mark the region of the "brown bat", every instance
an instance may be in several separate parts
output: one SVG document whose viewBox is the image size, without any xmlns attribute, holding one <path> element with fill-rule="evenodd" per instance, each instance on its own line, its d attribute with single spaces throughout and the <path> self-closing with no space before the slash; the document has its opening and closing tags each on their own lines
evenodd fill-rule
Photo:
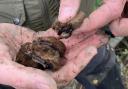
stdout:
<svg viewBox="0 0 128 89">
<path fill-rule="evenodd" d="M 62 23 L 56 20 L 53 24 L 52 27 L 58 34 L 60 37 L 61 38 L 67 38 L 71 36 L 72 32 L 76 29 L 80 27 L 85 17 L 85 13 L 81 11 L 74 17 L 74 18 L 67 23 Z"/>
<path fill-rule="evenodd" d="M 59 69 L 62 65 L 60 62 L 63 61 L 60 59 L 62 59 L 65 53 L 66 48 L 64 44 L 56 38 L 54 37 L 41 37 L 37 39 L 32 42 L 33 43 L 28 42 L 22 45 L 18 53 L 17 52 L 16 61 L 17 62 L 26 66 L 38 68 L 43 70 L 48 69 L 52 70 L 54 71 Z"/>
</svg>

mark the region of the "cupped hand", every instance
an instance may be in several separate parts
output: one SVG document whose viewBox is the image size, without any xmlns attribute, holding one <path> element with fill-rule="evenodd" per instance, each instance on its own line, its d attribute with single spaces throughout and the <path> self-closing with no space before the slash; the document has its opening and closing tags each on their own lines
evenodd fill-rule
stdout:
<svg viewBox="0 0 128 89">
<path fill-rule="evenodd" d="M 36 33 L 34 31 L 30 30 L 29 29 L 14 25 L 8 24 L 2 23 L 4 24 L 0 24 L 0 84 L 4 84 L 12 86 L 17 89 L 57 89 L 56 83 L 55 82 L 53 78 L 47 73 L 43 71 L 29 67 L 26 67 L 15 62 L 14 63 L 16 54 L 17 53 L 21 45 L 26 42 L 31 42 L 34 38 Z"/>
<path fill-rule="evenodd" d="M 36 33 L 34 31 L 18 26 L 10 24 L 8 24 L 2 23 L 4 24 L 0 24 L 0 48 L 1 48 L 0 53 L 1 60 L 0 61 L 0 83 L 3 84 L 10 85 L 16 88 L 21 89 L 56 89 L 56 85 L 55 80 L 58 84 L 62 85 L 65 84 L 69 82 L 74 78 L 75 78 L 80 71 L 87 65 L 92 58 L 97 52 L 96 48 L 102 45 L 108 41 L 107 37 L 99 33 L 93 32 L 87 33 L 86 35 L 78 32 L 78 33 L 71 36 L 70 38 L 66 39 L 61 39 L 61 41 L 63 41 L 67 48 L 65 55 L 65 59 L 64 57 L 63 60 L 66 60 L 66 64 L 59 70 L 55 72 L 52 72 L 49 74 L 43 71 L 36 69 L 24 66 L 14 62 L 15 60 L 16 53 L 17 53 L 21 45 L 25 43 L 26 42 L 30 42 L 34 40 L 36 38 L 42 36 L 40 37 L 47 36 L 53 36 L 57 37 L 56 33 L 51 29 L 47 30 L 48 31 L 43 31 Z M 53 79 L 54 77 L 54 81 Z"/>
<path fill-rule="evenodd" d="M 101 46 L 102 45 L 106 44 L 108 40 L 108 36 L 104 34 L 101 32 L 93 31 L 85 33 L 81 33 L 80 31 L 82 27 L 83 29 L 84 24 L 78 29 L 74 31 L 77 31 L 77 33 L 75 33 L 70 37 L 67 39 L 59 39 L 65 44 L 66 48 L 66 52 L 64 58 L 61 60 L 66 60 L 66 64 L 59 70 L 55 72 L 51 73 L 51 74 L 56 81 L 59 86 L 64 85 L 68 83 L 78 75 L 82 69 L 86 67 L 87 65 L 96 54 L 97 52 L 97 48 Z M 38 36 L 50 36 L 50 35 L 53 36 L 53 32 L 55 37 L 58 37 L 58 35 L 56 35 L 56 33 L 52 30 L 54 29 L 49 29 L 49 30 L 44 33 L 45 32 L 39 32 Z M 48 33 L 49 31 L 49 34 Z"/>
</svg>

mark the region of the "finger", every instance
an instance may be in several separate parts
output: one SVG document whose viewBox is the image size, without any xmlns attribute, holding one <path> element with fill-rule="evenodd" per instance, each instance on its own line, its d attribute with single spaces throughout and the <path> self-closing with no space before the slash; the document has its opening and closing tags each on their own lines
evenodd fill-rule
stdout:
<svg viewBox="0 0 128 89">
<path fill-rule="evenodd" d="M 0 60 L 4 60 L 5 59 L 5 60 L 8 59 L 8 60 L 12 60 L 12 58 L 14 58 L 14 53 L 15 53 L 14 50 L 11 51 L 9 51 L 9 47 L 6 44 L 3 43 L 3 41 L 0 39 Z M 13 56 L 13 57 L 12 56 Z M 12 58 L 11 57 L 12 57 Z"/>
<path fill-rule="evenodd" d="M 60 2 L 60 6 L 58 20 L 63 23 L 64 23 L 72 19 L 76 14 L 79 9 L 80 4 L 81 0 L 61 0 Z"/>
<path fill-rule="evenodd" d="M 77 32 L 76 30 L 76 33 L 80 32 L 84 32 L 92 30 L 95 30 L 100 28 L 109 23 L 113 20 L 121 16 L 121 14 L 123 10 L 124 6 L 126 2 L 126 0 L 104 0 L 104 1 L 103 5 L 93 12 L 91 13 L 89 17 L 85 19 L 80 29 L 79 28 Z"/>
<path fill-rule="evenodd" d="M 17 89 L 58 89 L 56 88 L 56 84 L 55 82 L 49 75 L 42 71 L 36 69 L 28 68 L 25 67 L 11 61 L 5 60 L 0 60 L 0 84 L 4 84 L 9 85 Z"/>
<path fill-rule="evenodd" d="M 116 36 L 128 36 L 128 18 L 121 18 L 123 19 L 118 19 L 113 21 L 110 25 L 111 32 Z"/>
<path fill-rule="evenodd" d="M 56 81 L 61 82 L 63 83 L 61 84 L 64 84 L 68 82 L 74 78 L 82 69 L 84 67 L 85 67 L 90 60 L 88 59 L 87 60 L 85 59 L 87 61 L 84 61 L 80 59 L 79 60 L 80 56 L 78 56 L 79 54 L 82 55 L 81 51 L 84 49 L 89 47 L 90 46 L 97 48 L 106 43 L 107 43 L 108 39 L 107 36 L 105 36 L 101 34 L 95 34 L 91 36 L 86 38 L 87 39 L 83 38 L 80 43 L 74 45 L 73 47 L 69 48 L 71 50 L 68 50 L 68 53 L 67 51 L 65 56 L 68 60 L 67 59 L 67 63 L 64 67 L 54 74 L 52 75 L 55 77 Z M 85 66 L 81 67 L 82 66 L 82 62 L 81 64 L 82 61 L 84 65 L 85 63 Z M 84 58 L 89 58 L 87 57 L 82 57 Z M 93 50 L 93 52 L 97 52 L 95 51 Z M 75 64 L 79 63 L 78 64 L 78 65 Z M 89 54 L 85 55 L 86 56 Z M 91 57 L 90 54 L 89 56 Z M 71 72 L 74 71 L 76 72 Z"/>
<path fill-rule="evenodd" d="M 0 26 L 0 30 L 1 28 L 0 32 L 1 38 L 7 41 L 6 43 L 11 43 L 15 44 L 16 47 L 18 47 L 22 44 L 26 42 L 28 42 L 32 41 L 33 37 L 33 36 L 35 32 L 31 30 L 30 29 L 15 25 L 6 23 L 1 23 Z"/>
<path fill-rule="evenodd" d="M 40 37 L 50 37 L 50 36 L 54 37 L 58 37 L 57 33 L 51 28 L 46 31 L 41 31 L 37 32 L 35 38 Z"/>
<path fill-rule="evenodd" d="M 87 37 L 85 36 L 86 37 L 82 36 L 84 37 L 80 37 L 84 39 L 81 39 L 81 41 L 77 43 L 73 46 L 72 45 L 69 49 L 68 47 L 69 50 L 66 51 L 65 57 L 69 59 L 69 60 L 73 59 L 73 57 L 77 56 L 81 51 L 83 49 L 89 46 L 93 46 L 97 48 L 98 48 L 103 45 L 107 43 L 108 41 L 108 36 L 101 33 L 97 33 L 93 34 Z"/>
<path fill-rule="evenodd" d="M 68 63 L 61 69 L 53 74 L 53 76 L 58 83 L 63 85 L 64 84 L 70 81 L 75 78 L 80 71 L 85 67 L 95 54 L 97 53 L 96 48 L 92 47 L 88 47 L 88 48 L 81 50 L 81 51 L 75 59 L 74 61 L 68 61 Z"/>
<path fill-rule="evenodd" d="M 95 34 L 96 31 L 92 31 L 88 32 L 87 33 L 85 32 L 81 33 L 81 32 L 73 34 L 74 35 L 70 35 L 72 36 L 66 39 L 60 39 L 61 41 L 65 43 L 65 44 L 68 49 L 80 42 L 84 39 L 85 39 Z"/>
<path fill-rule="evenodd" d="M 83 45 L 83 43 L 88 46 L 90 46 L 86 44 L 92 43 L 90 44 L 101 42 L 102 44 L 102 38 L 103 40 L 103 44 L 107 42 L 108 38 L 108 36 L 103 33 L 99 31 L 91 31 L 89 32 L 85 33 L 87 32 L 74 34 L 69 38 L 67 39 L 61 39 L 61 42 L 62 40 L 65 44 L 68 50 L 69 49 L 74 47 L 72 46 L 79 48 L 79 47 L 75 45 L 78 45 L 80 43 L 82 43 Z M 81 48 L 81 45 L 80 46 Z"/>
</svg>

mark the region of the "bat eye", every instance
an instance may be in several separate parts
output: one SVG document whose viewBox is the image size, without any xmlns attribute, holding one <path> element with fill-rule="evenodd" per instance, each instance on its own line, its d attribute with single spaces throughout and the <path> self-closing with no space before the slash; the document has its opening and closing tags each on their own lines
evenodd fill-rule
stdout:
<svg viewBox="0 0 128 89">
<path fill-rule="evenodd" d="M 71 36 L 73 29 L 72 25 L 70 24 L 67 25 L 63 27 L 58 31 L 58 36 L 59 34 L 61 38 L 67 38 Z"/>
<path fill-rule="evenodd" d="M 61 31 L 57 34 L 61 36 L 59 37 L 66 38 L 67 38 L 71 36 L 73 29 L 66 29 Z"/>
</svg>

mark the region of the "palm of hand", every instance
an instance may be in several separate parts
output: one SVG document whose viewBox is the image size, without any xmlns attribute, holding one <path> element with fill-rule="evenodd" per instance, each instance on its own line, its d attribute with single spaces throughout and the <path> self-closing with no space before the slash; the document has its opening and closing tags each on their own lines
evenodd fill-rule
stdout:
<svg viewBox="0 0 128 89">
<path fill-rule="evenodd" d="M 96 49 L 93 48 L 89 50 L 87 49 L 88 50 L 84 49 L 87 48 L 91 46 L 95 47 L 97 48 L 106 43 L 108 39 L 107 40 L 107 36 L 104 35 L 104 34 L 96 32 L 92 32 L 84 33 L 79 32 L 79 29 L 77 29 L 70 38 L 66 39 L 62 39 L 60 40 L 64 43 L 66 47 L 66 51 L 65 56 L 62 60 L 65 60 L 66 62 L 65 66 L 64 66 L 59 70 L 54 73 L 52 73 L 52 75 L 57 82 L 57 83 L 62 84 L 64 84 L 70 81 L 77 76 L 77 75 L 88 63 L 94 55 L 96 53 Z M 41 36 L 53 36 L 58 37 L 55 32 L 51 29 L 50 29 L 43 33 L 39 33 L 43 35 Z"/>
<path fill-rule="evenodd" d="M 56 81 L 58 84 L 58 82 L 63 84 L 68 82 L 74 78 L 75 78 L 78 73 L 86 66 L 91 59 L 96 53 L 96 49 L 94 47 L 99 47 L 101 44 L 106 42 L 107 40 L 105 36 L 98 34 L 93 34 L 96 32 L 91 32 L 87 34 L 85 33 L 79 33 L 79 30 L 76 35 L 76 33 L 72 35 L 73 36 L 67 39 L 62 39 L 63 43 L 66 45 L 67 49 L 66 51 L 64 60 L 66 60 L 66 64 L 59 70 L 53 73 L 50 73 Z M 54 32 L 50 29 L 48 31 L 36 33 L 32 31 L 25 28 L 13 25 L 7 24 L 2 24 L 0 27 L 5 30 L 2 30 L 1 31 L 1 37 L 5 44 L 8 49 L 8 50 L 3 49 L 3 52 L 6 52 L 8 57 L 5 58 L 10 60 L 15 59 L 15 56 L 19 49 L 21 44 L 23 44 L 27 42 L 30 42 L 36 38 L 42 36 L 46 37 L 47 36 L 53 36 L 57 37 L 56 33 Z M 21 75 L 16 72 L 18 71 L 27 73 L 28 76 L 32 76 L 34 75 L 38 76 L 38 78 L 36 77 L 34 81 L 35 83 L 37 80 L 41 82 L 38 84 L 37 83 L 34 85 L 37 85 L 36 88 L 40 83 L 44 83 L 45 80 L 47 82 L 46 84 L 54 86 L 56 85 L 54 83 L 50 84 L 48 83 L 49 79 L 51 80 L 50 77 L 47 79 L 46 79 L 47 77 L 43 79 L 41 75 L 46 76 L 45 72 L 37 70 L 31 70 L 31 69 L 20 66 L 20 67 L 21 68 L 26 69 L 21 71 L 20 71 L 21 69 L 17 68 L 15 69 L 18 70 L 14 72 L 13 70 L 10 71 L 13 71 L 16 76 L 19 75 Z M 22 74 L 22 79 L 20 79 L 18 80 L 26 81 L 26 80 Z M 91 47 L 91 49 L 83 49 L 86 48 L 89 46 L 94 46 L 93 48 Z M 12 62 L 11 66 L 19 66 L 15 63 L 13 64 Z M 14 85 L 14 86 L 16 85 L 14 82 L 10 85 Z M 27 86 L 22 85 L 25 87 Z M 32 82 L 29 83 L 32 84 Z M 3 69 L 5 68 L 4 66 Z M 30 78 L 29 81 L 31 80 Z M 11 79 L 10 81 L 12 82 Z M 9 53 L 8 51 L 9 49 Z M 27 71 L 25 70 L 27 69 Z M 41 78 L 42 80 L 40 80 Z M 24 83 L 26 83 L 25 81 Z"/>
</svg>

